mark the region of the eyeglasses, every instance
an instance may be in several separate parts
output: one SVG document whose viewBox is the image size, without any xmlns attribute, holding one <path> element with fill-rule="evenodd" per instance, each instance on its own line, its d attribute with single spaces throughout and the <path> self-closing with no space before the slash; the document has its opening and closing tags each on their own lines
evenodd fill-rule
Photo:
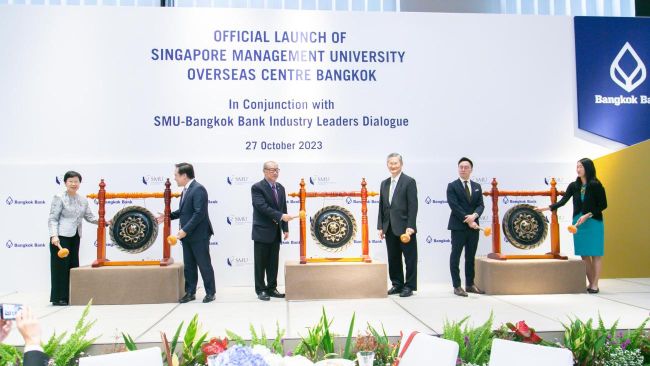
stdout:
<svg viewBox="0 0 650 366">
<path fill-rule="evenodd" d="M 264 170 L 268 171 L 272 173 L 279 173 L 280 171 L 280 169 L 278 168 L 265 168 Z"/>
</svg>

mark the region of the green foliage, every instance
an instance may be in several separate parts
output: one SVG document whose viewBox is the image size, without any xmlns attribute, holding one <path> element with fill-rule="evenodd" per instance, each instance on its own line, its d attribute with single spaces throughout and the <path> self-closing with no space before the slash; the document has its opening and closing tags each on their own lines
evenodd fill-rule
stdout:
<svg viewBox="0 0 650 366">
<path fill-rule="evenodd" d="M 135 342 L 130 335 L 123 333 L 121 333 L 125 344 L 126 349 L 129 351 L 133 351 L 137 350 L 137 346 Z"/>
<path fill-rule="evenodd" d="M 450 322 L 446 320 L 444 325 L 442 338 L 456 342 L 459 346 L 459 357 L 464 363 L 484 364 L 488 362 L 494 333 L 492 332 L 493 314 L 491 313 L 489 319 L 481 326 L 475 328 L 471 327 L 467 324 L 469 317 L 465 317 L 459 322 Z"/>
<path fill-rule="evenodd" d="M 353 315 L 350 323 L 348 332 L 343 353 L 343 358 L 348 359 L 353 359 L 354 355 L 350 352 L 352 341 L 352 336 L 354 328 L 356 313 L 353 313 Z"/>
<path fill-rule="evenodd" d="M 324 307 L 323 306 L 321 318 L 314 327 L 307 327 L 308 335 L 302 338 L 300 342 L 294 351 L 294 354 L 304 356 L 315 362 L 324 359 L 340 357 L 335 351 L 334 338 L 330 330 L 330 328 L 332 321 L 328 320 Z M 350 330 L 347 336 L 351 338 L 351 334 Z M 352 321 L 354 321 L 354 315 Z"/>
<path fill-rule="evenodd" d="M 22 355 L 17 348 L 9 345 L 0 344 L 0 366 L 9 366 L 18 364 L 22 364 Z"/>
<path fill-rule="evenodd" d="M 85 339 L 88 333 L 97 321 L 85 322 L 89 313 L 92 300 L 86 305 L 81 317 L 77 323 L 74 330 L 67 340 L 63 341 L 68 333 L 66 332 L 58 336 L 54 333 L 43 347 L 45 352 L 54 362 L 54 366 L 69 366 L 74 365 L 76 358 L 91 345 L 96 341 L 98 337 L 91 339 Z"/>
<path fill-rule="evenodd" d="M 572 351 L 574 358 L 574 364 L 578 366 L 586 366 L 602 364 L 606 354 L 605 344 L 607 340 L 608 333 L 599 316 L 599 327 L 595 329 L 592 327 L 593 322 L 592 318 L 585 322 L 578 319 L 573 319 L 569 325 L 562 324 L 565 329 L 564 338 L 564 343 L 566 347 Z M 615 329 L 616 323 L 611 327 Z"/>
<path fill-rule="evenodd" d="M 377 344 L 377 348 L 375 350 L 375 358 L 374 365 L 378 366 L 382 366 L 386 364 L 393 364 L 398 355 L 399 343 L 392 345 L 382 324 L 382 332 L 381 334 L 373 327 L 368 323 L 368 331 L 374 338 Z"/>
<path fill-rule="evenodd" d="M 195 314 L 186 329 L 183 339 L 181 358 L 179 358 L 180 366 L 194 366 L 203 356 L 201 351 L 201 347 L 207 336 L 207 332 L 199 336 L 200 330 L 198 320 L 198 314 Z"/>
<path fill-rule="evenodd" d="M 251 323 L 249 327 L 251 335 L 251 339 L 250 346 L 261 345 L 268 348 L 273 352 L 280 355 L 284 355 L 284 349 L 283 338 L 286 331 L 280 328 L 279 323 L 276 321 L 276 335 L 274 340 L 270 343 L 263 327 L 261 328 L 259 334 Z M 226 334 L 230 344 L 232 343 L 243 346 L 247 345 L 247 342 L 239 335 L 230 330 L 226 330 Z"/>
</svg>

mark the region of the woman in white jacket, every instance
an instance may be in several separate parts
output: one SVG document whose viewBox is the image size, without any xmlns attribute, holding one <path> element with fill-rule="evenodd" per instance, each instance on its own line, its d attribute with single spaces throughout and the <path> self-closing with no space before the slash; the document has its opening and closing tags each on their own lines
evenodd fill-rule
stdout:
<svg viewBox="0 0 650 366">
<path fill-rule="evenodd" d="M 81 175 L 74 171 L 67 171 L 64 176 L 64 182 L 67 190 L 53 197 L 49 217 L 50 250 L 51 276 L 51 291 L 50 300 L 54 306 L 67 306 L 69 301 L 69 289 L 70 269 L 79 267 L 79 248 L 82 231 L 82 219 L 97 225 L 98 220 L 89 207 L 88 200 L 83 196 L 77 193 L 82 180 Z M 68 250 L 70 255 L 62 259 L 58 256 L 59 246 Z"/>
</svg>

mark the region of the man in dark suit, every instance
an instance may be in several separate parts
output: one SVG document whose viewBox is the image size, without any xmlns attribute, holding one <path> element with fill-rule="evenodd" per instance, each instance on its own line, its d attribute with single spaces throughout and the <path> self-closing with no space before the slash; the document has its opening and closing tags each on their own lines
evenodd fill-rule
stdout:
<svg viewBox="0 0 650 366">
<path fill-rule="evenodd" d="M 170 216 L 172 220 L 180 219 L 180 227 L 177 237 L 182 242 L 184 262 L 185 294 L 180 300 L 180 304 L 195 300 L 198 277 L 197 264 L 203 279 L 206 295 L 203 300 L 204 304 L 215 300 L 215 279 L 209 251 L 209 239 L 214 234 L 208 213 L 208 192 L 200 183 L 196 181 L 193 166 L 188 163 L 180 163 L 176 165 L 174 178 L 179 187 L 184 187 L 180 200 L 179 207 L 176 211 L 171 212 Z M 161 222 L 165 219 L 160 215 L 157 222 Z"/>
<path fill-rule="evenodd" d="M 282 233 L 285 241 L 289 238 L 288 223 L 293 217 L 287 214 L 286 193 L 284 187 L 277 182 L 280 170 L 277 163 L 273 161 L 268 161 L 263 164 L 264 179 L 254 184 L 251 188 L 253 211 L 252 239 L 254 243 L 254 252 L 255 290 L 260 300 L 267 301 L 272 297 L 281 298 L 286 296 L 277 290 L 277 278 L 280 246 Z"/>
<path fill-rule="evenodd" d="M 401 155 L 396 153 L 390 153 L 387 158 L 387 164 L 391 177 L 381 182 L 378 219 L 379 239 L 386 239 L 389 271 L 389 276 L 393 286 L 388 291 L 389 295 L 398 294 L 402 297 L 410 297 L 413 291 L 417 291 L 417 254 L 416 221 L 418 208 L 416 180 L 402 173 L 403 162 Z M 399 237 L 403 234 L 410 235 L 410 243 L 402 243 Z M 403 273 L 402 254 L 406 267 L 406 279 Z"/>
<path fill-rule="evenodd" d="M 458 163 L 458 170 L 459 178 L 448 184 L 446 195 L 451 211 L 448 227 L 451 232 L 451 241 L 452 249 L 450 257 L 450 269 L 455 295 L 467 297 L 467 292 L 484 294 L 474 283 L 474 266 L 479 237 L 479 219 L 484 209 L 482 190 L 480 184 L 470 181 L 470 176 L 473 169 L 473 162 L 464 156 Z M 465 247 L 465 269 L 466 291 L 462 290 L 461 283 L 459 265 L 461 253 Z"/>
</svg>

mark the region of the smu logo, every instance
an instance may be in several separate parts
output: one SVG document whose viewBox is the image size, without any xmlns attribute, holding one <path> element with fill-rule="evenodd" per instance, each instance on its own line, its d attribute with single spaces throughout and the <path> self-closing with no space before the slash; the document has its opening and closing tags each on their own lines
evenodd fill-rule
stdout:
<svg viewBox="0 0 650 366">
<path fill-rule="evenodd" d="M 230 267 L 237 267 L 249 265 L 252 265 L 252 261 L 247 257 L 240 257 L 232 256 L 226 258 L 227 265 Z"/>
<path fill-rule="evenodd" d="M 249 217 L 245 216 L 236 216 L 230 215 L 232 216 L 227 216 L 226 219 L 227 224 L 232 226 L 235 225 L 243 225 L 250 224 L 250 222 Z"/>
<path fill-rule="evenodd" d="M 645 65 L 637 53 L 632 47 L 629 42 L 626 42 L 617 55 L 610 67 L 610 77 L 615 83 L 627 92 L 630 93 L 644 82 L 646 78 L 646 69 Z M 628 57 L 628 54 L 636 65 L 631 73 L 626 73 L 622 67 L 621 62 L 624 57 Z"/>
<path fill-rule="evenodd" d="M 309 183 L 313 186 L 334 184 L 335 182 L 328 176 L 320 176 L 314 175 L 316 176 L 310 176 L 309 179 Z"/>
<path fill-rule="evenodd" d="M 251 181 L 250 177 L 246 176 L 237 176 L 234 175 L 226 177 L 226 180 L 227 184 L 231 186 L 236 185 L 248 185 Z"/>
<path fill-rule="evenodd" d="M 162 176 L 147 175 L 143 176 L 142 175 L 142 180 L 141 180 L 144 185 L 162 185 L 166 182 L 166 178 Z"/>
<path fill-rule="evenodd" d="M 544 181 L 545 185 L 550 186 L 551 182 L 552 179 L 555 178 L 556 182 L 556 188 L 560 189 L 560 185 L 561 186 L 567 185 L 576 179 L 571 177 L 544 177 Z"/>
</svg>

